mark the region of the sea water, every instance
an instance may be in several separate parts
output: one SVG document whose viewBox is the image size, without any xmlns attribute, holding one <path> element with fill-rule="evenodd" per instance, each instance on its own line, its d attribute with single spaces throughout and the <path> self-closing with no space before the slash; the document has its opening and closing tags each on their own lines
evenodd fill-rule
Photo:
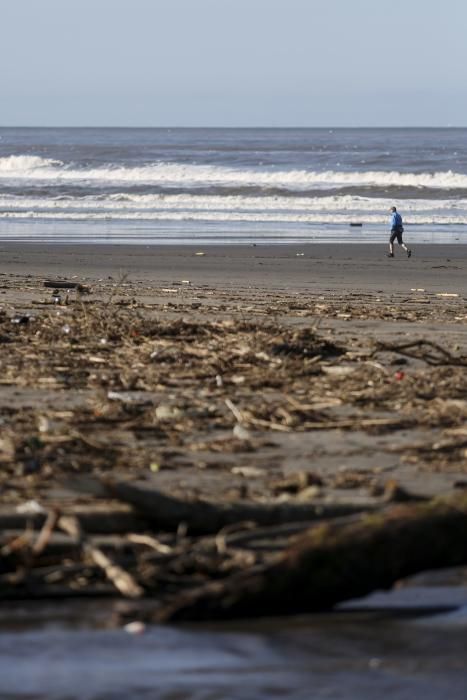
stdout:
<svg viewBox="0 0 467 700">
<path fill-rule="evenodd" d="M 407 238 L 421 242 L 457 242 L 467 239 L 467 129 L 222 129 L 116 128 L 0 128 L 0 240 L 56 242 L 193 243 L 233 243 L 246 242 L 283 243 L 303 241 L 381 241 L 388 231 L 389 206 L 396 205 L 404 217 Z"/>
</svg>

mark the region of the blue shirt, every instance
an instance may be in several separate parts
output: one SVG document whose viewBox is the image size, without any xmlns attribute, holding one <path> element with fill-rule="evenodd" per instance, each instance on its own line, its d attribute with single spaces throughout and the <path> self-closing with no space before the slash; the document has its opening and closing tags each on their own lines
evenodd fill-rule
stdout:
<svg viewBox="0 0 467 700">
<path fill-rule="evenodd" d="M 391 217 L 391 229 L 402 227 L 402 219 L 401 215 L 397 212 L 393 212 L 392 216 Z"/>
</svg>

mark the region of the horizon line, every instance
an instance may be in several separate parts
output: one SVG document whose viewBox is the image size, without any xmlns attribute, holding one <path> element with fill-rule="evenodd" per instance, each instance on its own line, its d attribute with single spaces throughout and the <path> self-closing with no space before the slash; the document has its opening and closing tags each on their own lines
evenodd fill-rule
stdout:
<svg viewBox="0 0 467 700">
<path fill-rule="evenodd" d="M 418 125 L 396 126 L 386 125 L 382 126 L 368 125 L 342 125 L 338 126 L 332 125 L 300 126 L 285 125 L 281 126 L 270 126 L 264 125 L 249 126 L 243 125 L 237 126 L 207 125 L 203 126 L 197 125 L 91 125 L 60 125 L 56 124 L 46 125 L 13 125 L 0 125 L 0 129 L 160 129 L 164 130 L 187 129 L 192 129 L 243 130 L 309 130 L 313 129 L 326 130 L 330 131 L 335 130 L 352 129 L 356 130 L 371 129 L 375 130 L 404 129 L 447 129 L 466 129 L 467 125 Z"/>
</svg>

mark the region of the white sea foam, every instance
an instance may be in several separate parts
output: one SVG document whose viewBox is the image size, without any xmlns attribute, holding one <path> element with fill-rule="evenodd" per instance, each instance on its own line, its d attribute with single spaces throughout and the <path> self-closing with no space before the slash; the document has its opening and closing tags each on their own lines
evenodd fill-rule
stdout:
<svg viewBox="0 0 467 700">
<path fill-rule="evenodd" d="M 243 186 L 273 188 L 282 188 L 292 191 L 300 191 L 313 188 L 368 187 L 407 187 L 445 189 L 453 190 L 467 188 L 467 175 L 450 171 L 427 173 L 410 173 L 379 171 L 332 171 L 284 170 L 261 168 L 252 169 L 230 168 L 220 166 L 181 164 L 158 162 L 138 167 L 117 167 L 81 168 L 55 160 L 26 155 L 18 155 L 0 158 L 0 178 L 27 181 L 67 182 L 86 183 L 98 186 L 106 183 L 149 184 L 170 187 L 202 187 L 211 186 L 238 187 Z"/>
<path fill-rule="evenodd" d="M 191 211 L 139 212 L 131 211 L 115 214 L 107 212 L 72 212 L 37 211 L 31 210 L 18 212 L 0 212 L 0 219 L 30 219 L 74 221 L 186 221 L 228 223 L 241 222 L 245 223 L 292 224 L 349 224 L 352 219 L 348 214 L 277 214 L 265 212 L 225 212 L 207 211 L 201 212 Z M 467 216 L 419 215 L 413 215 L 409 223 L 413 225 L 467 225 Z M 373 214 L 365 217 L 364 224 L 387 224 L 387 217 Z"/>
<path fill-rule="evenodd" d="M 19 177 L 23 175 L 27 176 L 28 174 L 37 173 L 41 171 L 47 171 L 52 168 L 63 167 L 63 162 L 51 159 L 45 159 L 38 156 L 28 155 L 13 155 L 0 158 L 0 176 L 3 177 L 15 176 Z"/>
<path fill-rule="evenodd" d="M 139 194 L 118 193 L 110 195 L 100 195 L 45 197 L 26 197 L 7 195 L 0 197 L 0 216 L 4 219 L 21 219 L 32 218 L 72 220 L 116 220 L 236 222 L 293 223 L 347 223 L 357 220 L 366 224 L 388 222 L 388 210 L 392 200 L 387 199 L 352 196 L 300 197 L 274 196 L 235 196 L 183 194 Z M 407 221 L 416 224 L 464 224 L 467 220 L 467 199 L 446 200 L 413 199 L 403 201 L 403 212 Z"/>
</svg>

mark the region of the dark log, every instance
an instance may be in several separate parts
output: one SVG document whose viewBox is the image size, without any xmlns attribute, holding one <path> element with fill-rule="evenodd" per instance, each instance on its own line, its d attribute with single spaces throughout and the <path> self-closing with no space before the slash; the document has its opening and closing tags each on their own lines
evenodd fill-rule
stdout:
<svg viewBox="0 0 467 700">
<path fill-rule="evenodd" d="M 108 489 L 111 496 L 131 504 L 148 521 L 162 529 L 176 530 L 181 523 L 185 524 L 190 533 L 203 534 L 213 534 L 227 526 L 242 522 L 252 522 L 260 526 L 276 525 L 287 523 L 338 517 L 359 513 L 376 507 L 374 502 L 363 504 L 322 504 L 282 502 L 270 504 L 247 502 L 235 502 L 217 503 L 201 499 L 193 500 L 182 500 L 159 491 L 143 482 L 121 482 L 105 479 L 104 483 Z"/>
<path fill-rule="evenodd" d="M 398 580 L 425 570 L 463 565 L 467 563 L 467 491 L 452 496 L 434 499 L 426 503 L 396 505 L 374 514 L 365 514 L 351 522 L 332 522 L 316 525 L 295 540 L 294 544 L 273 564 L 260 567 L 237 574 L 223 581 L 214 582 L 181 596 L 171 606 L 165 606 L 157 616 L 159 621 L 239 618 L 302 613 L 328 610 L 340 602 L 364 596 L 376 590 L 388 589 Z"/>
<path fill-rule="evenodd" d="M 43 284 L 44 288 L 61 289 L 75 289 L 80 292 L 89 292 L 89 287 L 80 283 L 75 282 L 71 282 L 63 280 L 46 280 Z"/>
</svg>

